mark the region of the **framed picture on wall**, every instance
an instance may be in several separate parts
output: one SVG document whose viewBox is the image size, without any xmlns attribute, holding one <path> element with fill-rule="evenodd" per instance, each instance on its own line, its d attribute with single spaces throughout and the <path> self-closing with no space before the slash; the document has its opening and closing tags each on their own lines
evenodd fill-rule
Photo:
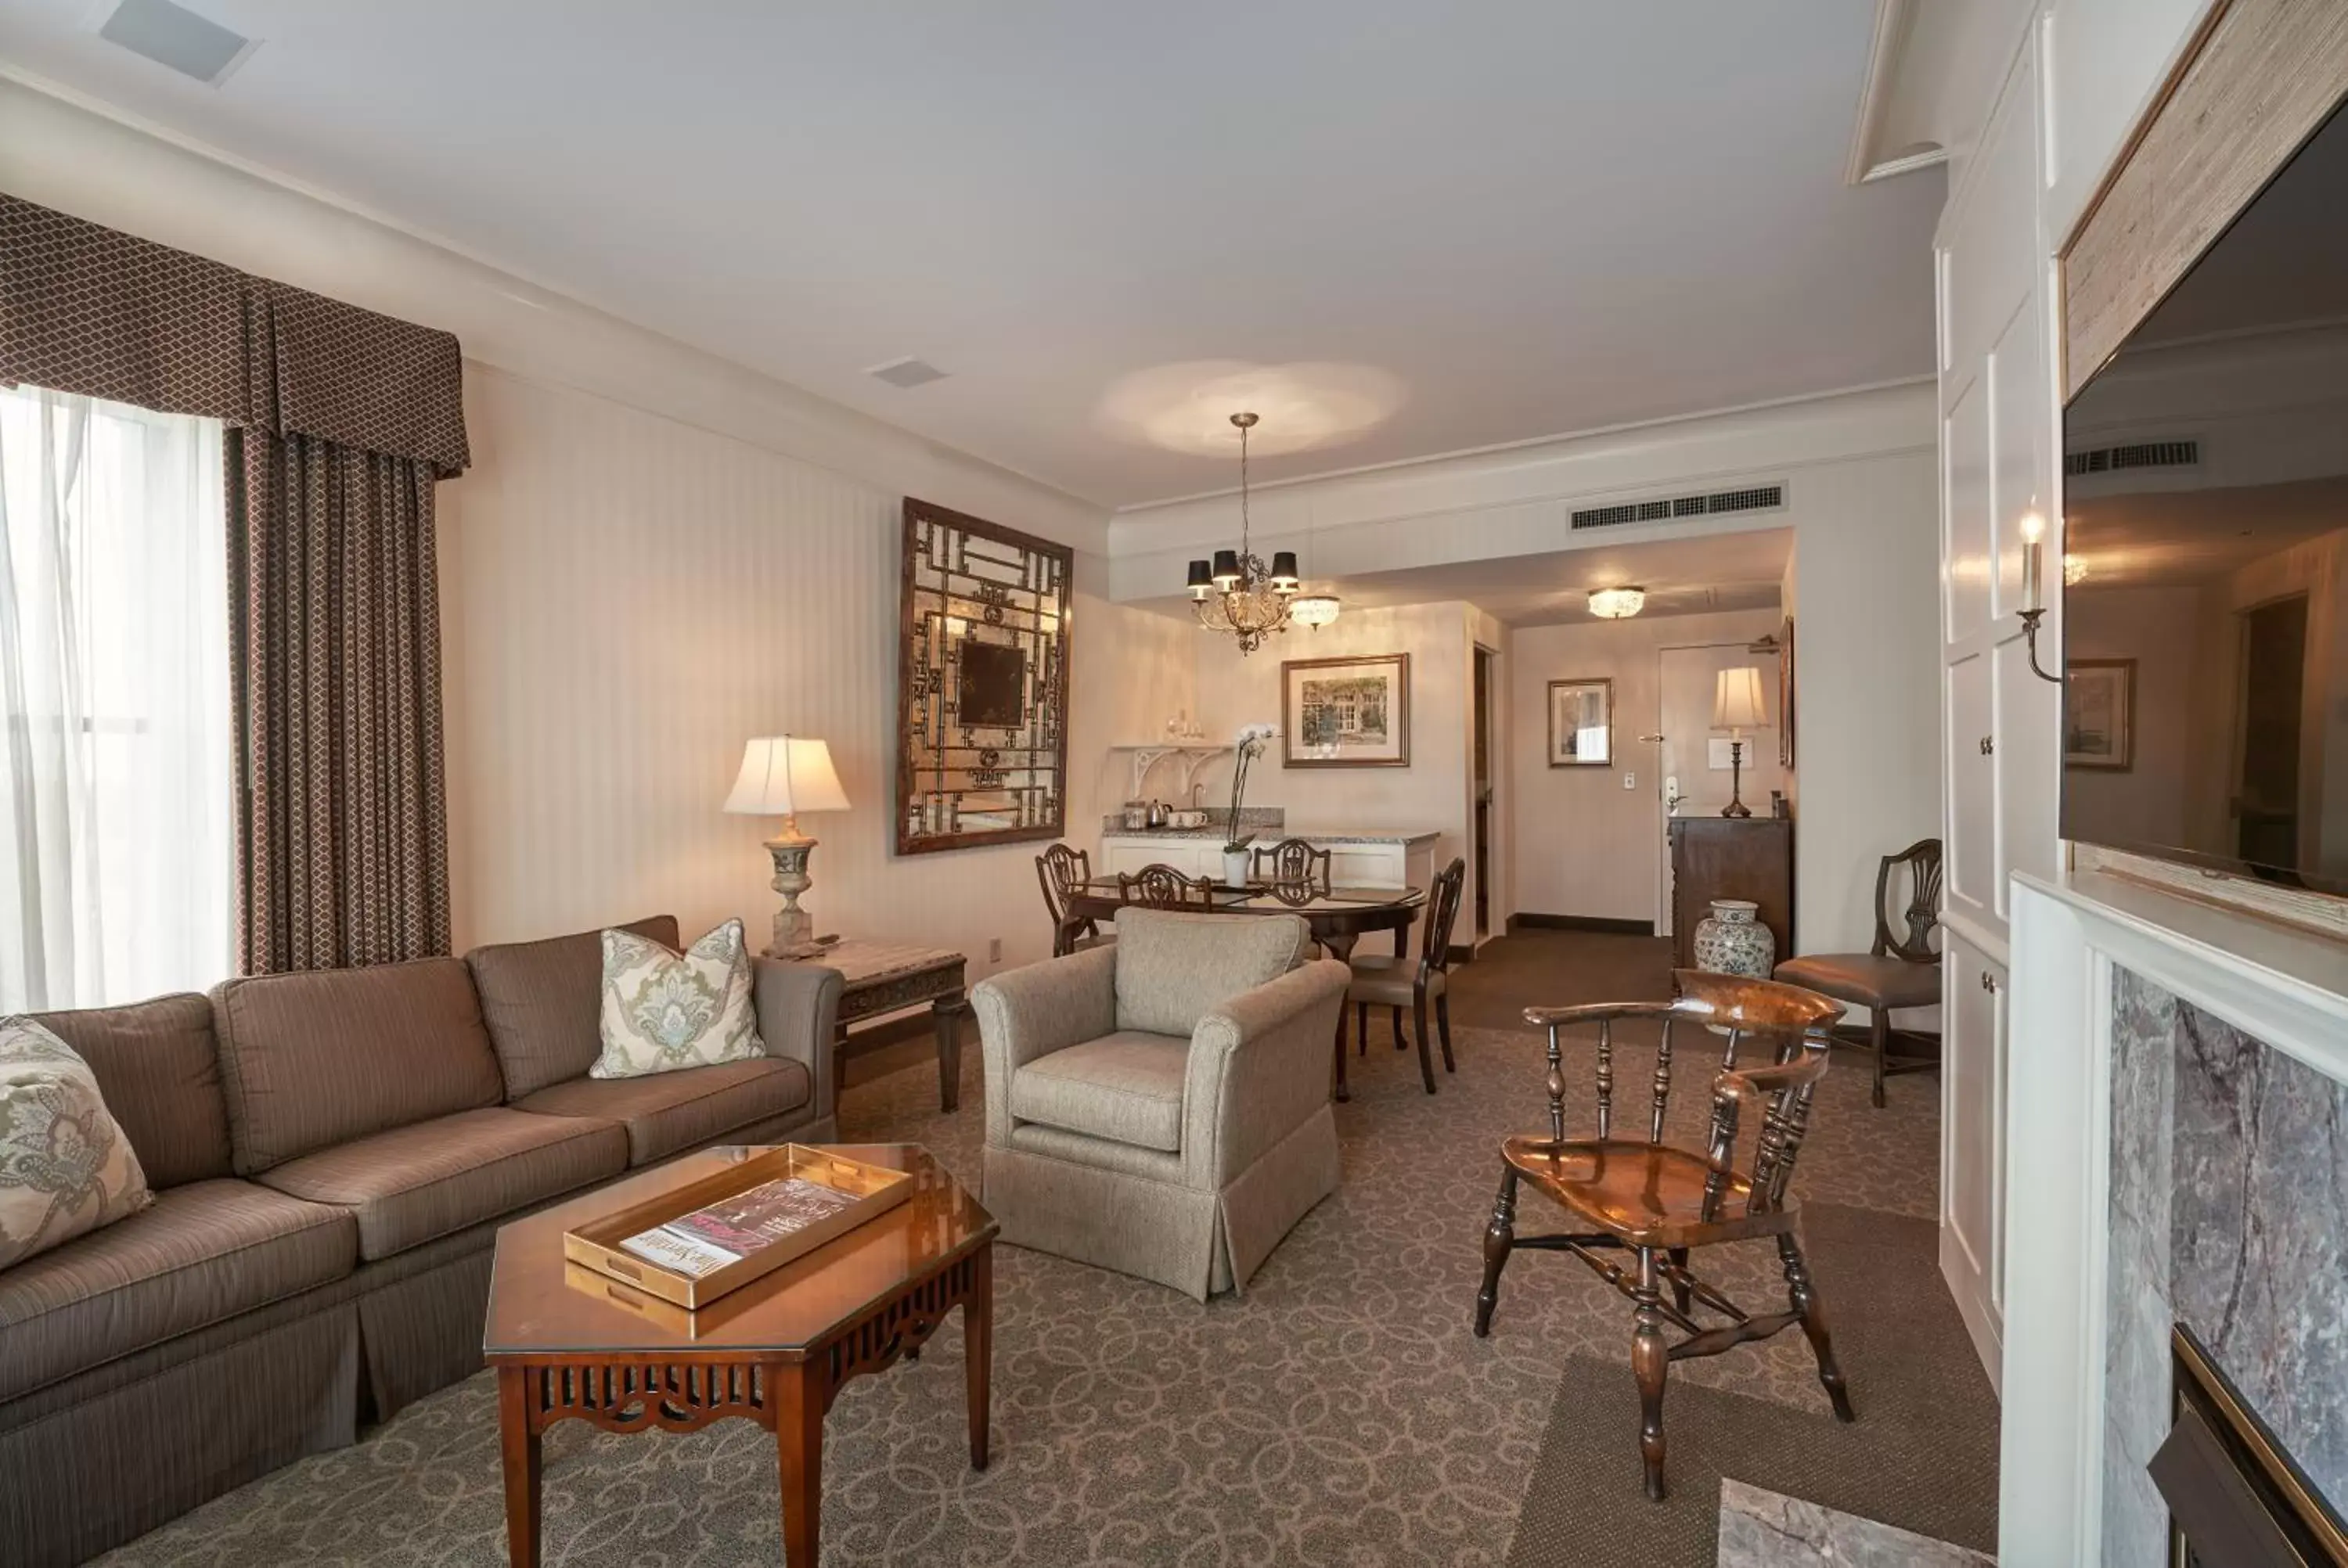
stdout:
<svg viewBox="0 0 2348 1568">
<path fill-rule="evenodd" d="M 1612 765 L 1612 679 L 1595 678 L 1549 682 L 1549 764 L 1553 767 Z"/>
<path fill-rule="evenodd" d="M 1395 654 L 1282 661 L 1282 767 L 1408 766 L 1409 760 L 1409 655 Z"/>
<path fill-rule="evenodd" d="M 2122 772 L 2132 770 L 2136 660 L 2069 660 L 2065 692 L 2065 766 Z"/>
</svg>

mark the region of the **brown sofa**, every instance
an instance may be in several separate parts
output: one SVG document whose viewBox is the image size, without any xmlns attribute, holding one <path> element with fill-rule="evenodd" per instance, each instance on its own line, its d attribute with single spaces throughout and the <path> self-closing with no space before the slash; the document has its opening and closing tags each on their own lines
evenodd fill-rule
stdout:
<svg viewBox="0 0 2348 1568">
<path fill-rule="evenodd" d="M 157 1196 L 142 1213 L 0 1272 L 0 1559 L 26 1565 L 78 1563 L 297 1457 L 352 1443 L 360 1427 L 478 1369 L 495 1228 L 531 1208 L 709 1143 L 826 1140 L 835 1135 L 830 1043 L 841 983 L 833 970 L 757 960 L 754 995 L 767 1058 L 627 1081 L 587 1078 L 599 1050 L 600 942 L 594 932 L 379 968 L 250 978 L 128 1007 L 36 1015 L 88 1061 Z M 676 946 L 677 922 L 664 917 L 628 927 Z"/>
</svg>

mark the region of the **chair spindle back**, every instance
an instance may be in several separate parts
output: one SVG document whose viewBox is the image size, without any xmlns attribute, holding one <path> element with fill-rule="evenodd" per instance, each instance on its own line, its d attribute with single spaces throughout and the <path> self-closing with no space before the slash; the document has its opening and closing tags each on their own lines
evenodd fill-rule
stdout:
<svg viewBox="0 0 2348 1568">
<path fill-rule="evenodd" d="M 1662 1145 L 1673 1091 L 1673 1027 L 1684 1022 L 1725 1030 L 1727 1039 L 1721 1068 L 1714 1079 L 1707 1154 L 1706 1215 L 1709 1219 L 1735 1173 L 1734 1154 L 1745 1108 L 1757 1102 L 1762 1108 L 1750 1174 L 1749 1212 L 1764 1213 L 1781 1203 L 1805 1133 L 1814 1085 L 1828 1067 L 1828 1031 L 1845 1009 L 1818 993 L 1776 982 L 1691 970 L 1674 970 L 1675 997 L 1669 1002 L 1606 1003 L 1525 1010 L 1527 1022 L 1547 1030 L 1546 1086 L 1551 1138 L 1566 1141 L 1563 1039 L 1568 1029 L 1594 1025 L 1597 1034 L 1595 1110 L 1599 1139 L 1612 1137 L 1614 1022 L 1625 1020 L 1655 1020 L 1660 1027 L 1646 1143 Z M 1736 1057 L 1748 1040 L 1769 1050 L 1766 1063 L 1740 1070 Z"/>
</svg>

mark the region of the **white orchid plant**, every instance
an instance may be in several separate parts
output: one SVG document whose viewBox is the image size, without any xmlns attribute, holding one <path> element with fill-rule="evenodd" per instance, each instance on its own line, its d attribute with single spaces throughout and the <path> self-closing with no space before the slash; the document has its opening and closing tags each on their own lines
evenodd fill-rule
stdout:
<svg viewBox="0 0 2348 1568">
<path fill-rule="evenodd" d="M 1253 835 L 1241 835 L 1241 825 L 1244 791 L 1251 764 L 1263 750 L 1268 742 L 1279 734 L 1278 726 L 1260 721 L 1241 727 L 1235 737 L 1234 774 L 1227 820 L 1225 852 L 1234 854 L 1246 851 Z"/>
</svg>

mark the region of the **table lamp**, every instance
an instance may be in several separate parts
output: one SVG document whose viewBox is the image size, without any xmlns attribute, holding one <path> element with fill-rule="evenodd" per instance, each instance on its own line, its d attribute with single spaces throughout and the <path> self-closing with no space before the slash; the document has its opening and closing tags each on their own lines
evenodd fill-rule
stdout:
<svg viewBox="0 0 2348 1568">
<path fill-rule="evenodd" d="M 1726 817 L 1747 818 L 1752 812 L 1741 803 L 1741 761 L 1745 730 L 1766 726 L 1766 713 L 1760 670 L 1749 666 L 1721 671 L 1717 675 L 1713 728 L 1729 730 L 1732 748 L 1732 802 L 1720 814 Z"/>
<path fill-rule="evenodd" d="M 809 855 L 819 840 L 800 835 L 795 816 L 800 812 L 844 810 L 850 808 L 824 741 L 787 735 L 752 739 L 747 743 L 739 774 L 723 807 L 726 813 L 784 817 L 781 834 L 767 842 L 776 871 L 772 885 L 783 900 L 775 916 L 769 958 L 797 958 L 813 957 L 824 949 L 813 938 L 812 917 L 798 906 L 798 898 L 812 886 L 807 869 Z"/>
</svg>

